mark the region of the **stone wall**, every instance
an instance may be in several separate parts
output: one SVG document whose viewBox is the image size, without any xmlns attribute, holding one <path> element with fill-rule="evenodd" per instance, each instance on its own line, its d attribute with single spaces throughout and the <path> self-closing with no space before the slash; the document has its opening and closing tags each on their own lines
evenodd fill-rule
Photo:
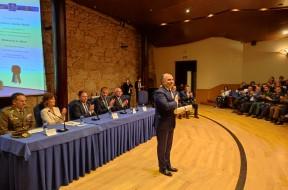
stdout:
<svg viewBox="0 0 288 190">
<path fill-rule="evenodd" d="M 141 42 L 139 33 L 133 28 L 130 26 L 121 27 L 119 22 L 107 16 L 100 14 L 93 10 L 79 5 L 69 0 L 66 3 L 67 44 L 68 74 L 68 96 L 69 102 L 77 97 L 77 92 L 82 89 L 87 90 L 89 94 L 99 92 L 101 87 L 106 86 L 112 89 L 121 85 L 124 80 L 128 77 L 131 81 L 135 81 L 139 71 L 140 59 Z M 127 45 L 128 47 L 122 49 L 121 44 Z"/>
<path fill-rule="evenodd" d="M 52 32 L 52 7 L 51 0 L 41 0 L 41 11 L 42 23 L 42 27 L 44 54 L 45 64 L 46 80 L 47 90 L 54 93 L 55 89 L 54 84 L 54 73 L 53 56 Z"/>
</svg>

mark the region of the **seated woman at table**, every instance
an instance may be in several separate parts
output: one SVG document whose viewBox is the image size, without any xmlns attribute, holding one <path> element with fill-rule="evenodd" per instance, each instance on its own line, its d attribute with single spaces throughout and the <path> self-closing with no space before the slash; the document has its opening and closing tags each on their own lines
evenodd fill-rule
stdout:
<svg viewBox="0 0 288 190">
<path fill-rule="evenodd" d="M 57 107 L 55 107 L 55 96 L 51 93 L 47 93 L 43 95 L 43 100 L 44 109 L 41 110 L 41 118 L 43 122 L 47 122 L 48 124 L 49 125 L 63 123 L 61 122 L 65 121 L 65 116 L 67 112 L 67 109 L 65 108 L 62 109 L 60 113 L 60 109 Z"/>
</svg>

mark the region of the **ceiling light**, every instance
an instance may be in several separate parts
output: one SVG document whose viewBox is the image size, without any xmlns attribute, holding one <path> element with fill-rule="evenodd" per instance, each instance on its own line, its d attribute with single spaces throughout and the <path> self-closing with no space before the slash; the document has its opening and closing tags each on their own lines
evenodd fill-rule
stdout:
<svg viewBox="0 0 288 190">
<path fill-rule="evenodd" d="M 159 25 L 163 26 L 167 25 L 167 23 L 162 23 Z"/>
<path fill-rule="evenodd" d="M 267 8 L 261 8 L 258 10 L 263 11 L 267 11 L 269 9 Z"/>
<path fill-rule="evenodd" d="M 214 14 L 210 14 L 206 17 L 210 18 L 214 16 Z"/>
<path fill-rule="evenodd" d="M 149 8 L 149 12 L 152 12 L 153 11 L 152 7 L 150 10 Z"/>
<path fill-rule="evenodd" d="M 283 36 L 284 35 L 287 35 L 288 34 L 288 30 L 286 30 L 282 31 Z"/>
<path fill-rule="evenodd" d="M 190 9 L 189 8 L 185 10 L 186 13 L 190 13 Z"/>
<path fill-rule="evenodd" d="M 188 19 L 184 20 L 185 23 L 190 22 L 190 21 L 191 20 Z"/>
<path fill-rule="evenodd" d="M 231 9 L 232 12 L 237 12 L 241 10 L 238 9 Z"/>
</svg>

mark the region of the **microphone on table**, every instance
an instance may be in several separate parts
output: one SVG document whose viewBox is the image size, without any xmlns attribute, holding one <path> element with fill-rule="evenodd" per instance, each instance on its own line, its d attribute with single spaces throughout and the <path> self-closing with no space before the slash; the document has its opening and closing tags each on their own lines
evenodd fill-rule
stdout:
<svg viewBox="0 0 288 190">
<path fill-rule="evenodd" d="M 99 113 L 98 115 L 98 110 L 97 109 L 95 110 L 94 111 L 96 115 L 96 116 L 91 119 L 91 120 L 95 121 L 96 120 L 100 120 Z"/>
<path fill-rule="evenodd" d="M 120 114 L 127 114 L 126 108 L 127 110 L 128 106 L 127 104 L 125 105 L 122 104 L 121 106 L 122 108 L 122 112 L 121 110 Z"/>
<path fill-rule="evenodd" d="M 58 118 L 62 120 L 64 125 L 63 128 L 64 129 L 57 129 L 57 132 L 64 132 L 68 131 L 68 127 L 67 129 L 65 122 L 65 119 L 61 118 L 63 117 L 60 117 L 54 113 L 52 112 L 50 111 L 52 110 L 48 110 L 49 113 L 51 113 Z"/>
</svg>

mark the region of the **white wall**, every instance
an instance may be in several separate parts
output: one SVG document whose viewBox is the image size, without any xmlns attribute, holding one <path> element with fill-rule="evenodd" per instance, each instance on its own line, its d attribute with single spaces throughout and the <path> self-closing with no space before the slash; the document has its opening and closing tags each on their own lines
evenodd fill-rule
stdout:
<svg viewBox="0 0 288 190">
<path fill-rule="evenodd" d="M 286 48 L 288 48 L 288 38 L 284 39 L 272 41 L 258 42 L 256 46 L 252 46 L 248 43 L 244 45 L 243 60 L 244 60 L 243 65 L 243 80 L 248 81 L 254 80 L 261 83 L 266 82 L 271 75 L 278 79 L 279 76 L 282 75 L 288 78 L 288 57 L 279 53 L 279 50 Z"/>
<path fill-rule="evenodd" d="M 288 58 L 278 53 L 279 50 L 284 47 L 288 49 L 288 38 L 276 41 L 258 42 L 256 46 L 251 46 L 250 43 L 244 44 L 240 42 L 223 38 L 210 38 L 196 42 L 172 47 L 163 47 L 159 48 L 153 47 L 152 60 L 155 67 L 155 71 L 157 78 L 157 84 L 158 86 L 161 74 L 165 72 L 169 72 L 175 75 L 175 61 L 188 60 L 197 60 L 197 89 L 209 89 L 221 84 L 236 84 L 242 81 L 250 82 L 251 80 L 255 80 L 257 82 L 266 82 L 268 78 L 272 75 L 278 78 L 279 74 L 288 78 Z"/>
<path fill-rule="evenodd" d="M 242 79 L 243 47 L 242 43 L 235 41 L 223 38 L 210 38 L 204 40 L 193 43 L 182 45 L 170 47 L 158 48 L 153 47 L 153 59 L 155 66 L 155 70 L 158 82 L 161 74 L 165 72 L 169 72 L 175 75 L 175 61 L 186 60 L 197 60 L 197 89 L 209 89 L 219 84 L 228 83 L 240 83 Z M 159 85 L 159 82 L 156 84 Z"/>
</svg>

